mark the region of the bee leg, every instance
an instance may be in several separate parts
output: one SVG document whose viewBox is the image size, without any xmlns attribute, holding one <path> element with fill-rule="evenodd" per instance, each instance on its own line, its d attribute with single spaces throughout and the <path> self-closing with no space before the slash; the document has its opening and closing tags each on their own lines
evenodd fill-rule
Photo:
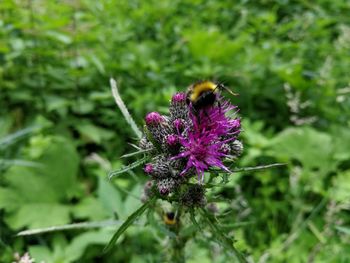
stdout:
<svg viewBox="0 0 350 263">
<path fill-rule="evenodd" d="M 210 122 L 212 121 L 210 117 L 205 109 L 203 109 L 203 111 L 204 115 L 208 118 Z"/>
<path fill-rule="evenodd" d="M 217 100 L 217 102 L 220 114 L 221 114 L 221 104 L 220 100 Z"/>
</svg>

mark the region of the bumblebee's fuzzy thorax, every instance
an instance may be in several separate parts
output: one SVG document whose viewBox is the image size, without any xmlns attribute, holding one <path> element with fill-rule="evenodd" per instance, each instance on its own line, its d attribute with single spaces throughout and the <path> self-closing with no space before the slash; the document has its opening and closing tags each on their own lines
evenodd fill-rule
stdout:
<svg viewBox="0 0 350 263">
<path fill-rule="evenodd" d="M 190 93 L 189 99 L 193 102 L 197 100 L 204 94 L 213 93 L 215 90 L 217 86 L 218 85 L 210 81 L 202 81 L 200 82 L 194 83 L 190 88 L 191 95 Z"/>
<path fill-rule="evenodd" d="M 194 109 L 198 110 L 198 109 L 213 105 L 215 103 L 217 96 L 216 91 L 218 86 L 219 85 L 211 81 L 201 81 L 193 84 L 188 88 L 187 95 L 187 103 L 189 104 L 191 103 Z"/>
</svg>

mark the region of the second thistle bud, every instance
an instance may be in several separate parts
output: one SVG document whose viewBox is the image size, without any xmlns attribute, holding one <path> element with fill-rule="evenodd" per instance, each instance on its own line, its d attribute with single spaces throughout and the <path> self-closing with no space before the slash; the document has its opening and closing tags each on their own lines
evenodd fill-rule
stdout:
<svg viewBox="0 0 350 263">
<path fill-rule="evenodd" d="M 182 204 L 188 207 L 193 207 L 198 206 L 203 207 L 206 203 L 205 194 L 205 190 L 202 185 L 196 184 L 192 185 L 191 184 L 185 192 L 184 192 L 180 198 Z"/>
<path fill-rule="evenodd" d="M 151 112 L 147 114 L 145 118 L 146 124 L 148 126 L 159 126 L 165 120 L 163 116 L 162 116 L 157 112 Z"/>
<path fill-rule="evenodd" d="M 179 119 L 187 119 L 188 117 L 188 107 L 186 101 L 187 97 L 186 93 L 182 92 L 180 92 L 173 95 L 171 102 L 170 108 L 169 109 L 170 115 L 172 120 Z"/>
<path fill-rule="evenodd" d="M 174 179 L 172 178 L 168 178 L 158 181 L 157 186 L 158 190 L 161 195 L 167 195 L 171 192 L 173 191 L 176 186 L 176 183 Z"/>
<path fill-rule="evenodd" d="M 155 143 L 160 145 L 162 144 L 165 137 L 170 133 L 171 129 L 168 123 L 167 118 L 161 115 L 160 113 L 156 112 L 151 112 L 146 115 L 145 120 L 147 128 Z"/>
</svg>

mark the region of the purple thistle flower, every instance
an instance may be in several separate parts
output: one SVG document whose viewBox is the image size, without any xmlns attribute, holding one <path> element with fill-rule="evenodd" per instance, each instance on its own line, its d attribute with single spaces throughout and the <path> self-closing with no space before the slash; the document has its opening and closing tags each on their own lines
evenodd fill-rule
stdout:
<svg viewBox="0 0 350 263">
<path fill-rule="evenodd" d="M 225 171 L 229 172 L 229 170 L 222 162 L 225 157 L 227 157 L 227 152 L 223 151 L 226 143 L 235 140 L 240 131 L 240 123 L 239 119 L 233 119 L 226 115 L 230 110 L 237 108 L 226 101 L 218 106 L 214 106 L 202 109 L 196 114 L 191 113 L 191 109 L 189 116 L 192 122 L 192 127 L 187 129 L 183 134 L 179 136 L 180 143 L 182 146 L 183 151 L 174 157 L 174 159 L 183 158 L 187 158 L 187 163 L 185 168 L 180 175 L 183 175 L 192 168 L 195 168 L 200 182 L 203 182 L 204 178 L 204 172 L 208 170 L 211 167 L 218 167 Z"/>
<path fill-rule="evenodd" d="M 154 183 L 154 188 L 162 195 L 167 195 L 172 193 L 196 174 L 200 183 L 204 182 L 204 173 L 211 168 L 215 167 L 223 170 L 229 173 L 229 169 L 225 166 L 223 162 L 225 158 L 229 158 L 234 161 L 241 153 L 243 149 L 243 145 L 237 138 L 240 132 L 241 126 L 240 119 L 233 116 L 239 109 L 227 101 L 218 93 L 214 104 L 203 108 L 199 107 L 195 108 L 189 102 L 187 93 L 180 92 L 173 95 L 170 103 L 168 115 L 162 115 L 157 112 L 151 112 L 146 115 L 145 120 L 145 136 L 140 140 L 139 145 L 141 149 L 151 150 L 147 154 L 152 158 L 150 162 L 144 166 L 144 170 L 151 178 Z M 183 197 L 182 201 L 187 204 L 196 205 L 203 205 L 206 203 L 199 199 L 194 203 L 188 198 Z M 195 194 L 195 196 L 200 196 L 200 194 Z"/>
</svg>

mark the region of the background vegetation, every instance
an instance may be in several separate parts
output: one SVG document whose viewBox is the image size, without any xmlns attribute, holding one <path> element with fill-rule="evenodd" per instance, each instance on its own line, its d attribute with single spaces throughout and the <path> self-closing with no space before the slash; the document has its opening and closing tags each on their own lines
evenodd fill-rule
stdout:
<svg viewBox="0 0 350 263">
<path fill-rule="evenodd" d="M 0 6 L 0 262 L 12 262 L 14 252 L 22 254 L 27 251 L 39 262 L 161 262 L 166 250 L 167 233 L 161 220 L 131 227 L 110 254 L 100 254 L 117 226 L 79 230 L 62 231 L 30 236 L 14 237 L 19 231 L 77 222 L 96 221 L 112 224 L 124 219 L 140 205 L 139 197 L 146 177 L 140 168 L 111 182 L 106 179 L 108 172 L 132 160 L 120 160 L 120 156 L 130 151 L 135 138 L 113 101 L 109 86 L 109 77 L 114 76 L 119 83 L 121 94 L 137 123 L 142 126 L 145 113 L 156 110 L 165 111 L 172 94 L 199 79 L 215 79 L 223 82 L 241 95 L 231 99 L 240 109 L 244 130 L 242 137 L 245 147 L 243 157 L 237 162 L 238 167 L 280 162 L 288 163 L 287 167 L 257 172 L 235 174 L 218 192 L 231 202 L 227 205 L 218 203 L 221 212 L 219 218 L 228 233 L 233 233 L 239 249 L 245 252 L 251 262 L 350 262 L 350 203 L 350 74 L 350 3 L 346 0 L 269 0 L 255 1 L 151 0 L 105 1 L 82 0 L 68 1 L 18 0 L 2 0 Z M 232 262 L 204 230 L 187 244 L 187 262 Z"/>
</svg>

